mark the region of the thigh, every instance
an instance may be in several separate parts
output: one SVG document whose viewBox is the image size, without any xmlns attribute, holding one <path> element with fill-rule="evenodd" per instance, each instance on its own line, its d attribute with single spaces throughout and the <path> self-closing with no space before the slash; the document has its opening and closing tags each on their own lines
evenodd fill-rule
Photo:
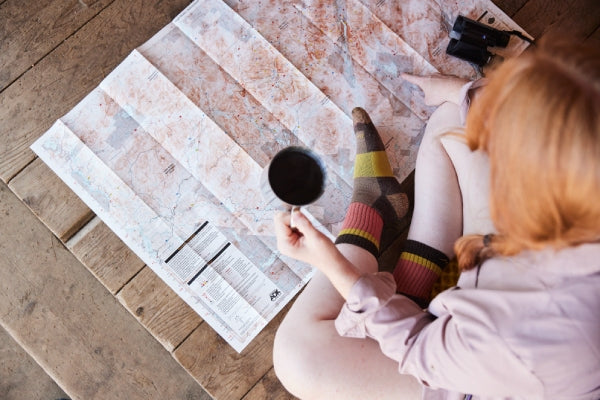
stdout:
<svg viewBox="0 0 600 400">
<path fill-rule="evenodd" d="M 415 400 L 421 398 L 423 388 L 414 377 L 399 374 L 397 363 L 383 355 L 377 342 L 370 339 L 356 339 L 340 337 L 335 330 L 333 321 L 324 321 L 292 336 L 295 340 L 276 344 L 282 340 L 278 331 L 274 353 L 275 372 L 288 391 L 301 399 L 392 399 L 396 400 L 405 399 Z M 285 352 L 282 348 L 284 343 L 289 347 Z"/>
<path fill-rule="evenodd" d="M 383 354 L 378 343 L 370 339 L 356 339 L 340 337 L 335 328 L 334 321 L 344 303 L 343 299 L 323 274 L 317 271 L 302 293 L 298 297 L 281 324 L 276 335 L 273 355 L 275 370 L 280 380 L 291 393 L 303 399 L 420 399 L 422 387 L 414 377 L 399 374 L 397 363 Z M 337 245 L 344 255 L 365 273 L 377 271 L 377 263 L 374 257 L 363 249 L 347 244 Z"/>
<path fill-rule="evenodd" d="M 486 154 L 480 151 L 472 152 L 467 146 L 463 136 L 463 129 L 461 125 L 458 106 L 450 103 L 443 103 L 432 115 L 426 127 L 417 158 L 415 182 L 415 201 L 413 217 L 409 233 L 409 238 L 425 243 L 452 256 L 454 242 L 461 235 L 477 233 L 483 234 L 496 232 L 489 213 L 489 162 Z"/>
<path fill-rule="evenodd" d="M 334 320 L 341 306 L 336 309 L 332 318 L 327 318 L 327 313 L 332 310 L 332 305 L 323 302 L 331 298 L 327 280 L 324 275 L 318 273 L 299 297 L 280 326 L 276 336 L 273 355 L 276 375 L 289 392 L 302 399 L 395 399 L 421 399 L 422 387 L 414 377 L 399 374 L 397 362 L 385 356 L 381 351 L 378 343 L 371 339 L 358 339 L 341 337 L 335 329 Z"/>
<path fill-rule="evenodd" d="M 428 122 L 417 155 L 415 175 L 414 209 L 408 238 L 428 245 L 443 252 L 448 256 L 452 258 L 454 242 L 461 236 L 463 222 L 461 193 L 453 165 L 441 142 L 440 138 L 451 130 L 460 130 L 460 119 L 458 106 L 450 103 L 444 103 L 435 110 Z"/>
<path fill-rule="evenodd" d="M 457 176 L 462 196 L 463 218 L 463 235 L 472 234 L 484 234 L 497 232 L 491 219 L 489 207 L 489 187 L 490 179 L 489 160 L 486 154 L 481 151 L 471 151 L 462 138 L 447 136 L 440 140 L 453 165 Z"/>
</svg>

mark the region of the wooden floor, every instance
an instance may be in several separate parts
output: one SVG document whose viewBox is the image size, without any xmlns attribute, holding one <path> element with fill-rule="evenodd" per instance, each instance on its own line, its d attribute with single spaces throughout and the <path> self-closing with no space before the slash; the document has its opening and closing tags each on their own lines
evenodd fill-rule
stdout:
<svg viewBox="0 0 600 400">
<path fill-rule="evenodd" d="M 0 399 L 55 398 L 63 395 L 52 379 L 72 398 L 91 399 L 153 399 L 283 399 L 290 398 L 274 376 L 271 359 L 273 335 L 281 316 L 274 320 L 245 351 L 237 355 L 226 343 L 147 268 L 29 149 L 30 144 L 47 130 L 55 120 L 66 113 L 101 81 L 126 55 L 153 35 L 189 4 L 191 0 L 0 0 L 0 180 L 0 326 L 0 349 L 3 363 L 0 374 Z M 535 38 L 562 31 L 577 40 L 600 44 L 600 0 L 494 0 L 496 4 Z"/>
</svg>

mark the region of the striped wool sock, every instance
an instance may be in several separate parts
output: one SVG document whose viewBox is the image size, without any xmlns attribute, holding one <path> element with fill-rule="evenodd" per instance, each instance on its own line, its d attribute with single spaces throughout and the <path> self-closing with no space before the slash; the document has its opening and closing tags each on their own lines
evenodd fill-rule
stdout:
<svg viewBox="0 0 600 400">
<path fill-rule="evenodd" d="M 353 196 L 341 230 L 336 240 L 336 244 L 343 243 L 350 243 L 366 249 L 376 257 L 379 257 L 380 245 L 384 225 L 393 224 L 406 215 L 408 208 L 408 198 L 401 190 L 400 185 L 394 175 L 385 151 L 383 143 L 368 114 L 362 108 L 355 108 L 352 113 L 357 149 L 354 170 L 354 183 Z"/>
<path fill-rule="evenodd" d="M 410 240 L 406 240 L 401 254 L 393 273 L 397 286 L 397 292 L 406 295 L 414 300 L 423 307 L 426 307 L 429 301 L 432 288 L 443 270 L 449 262 L 449 258 L 444 253 L 418 241 Z"/>
</svg>

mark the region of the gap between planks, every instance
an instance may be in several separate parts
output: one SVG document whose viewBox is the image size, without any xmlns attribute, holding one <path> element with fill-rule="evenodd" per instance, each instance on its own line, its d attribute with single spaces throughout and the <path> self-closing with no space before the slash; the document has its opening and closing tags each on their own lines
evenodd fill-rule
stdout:
<svg viewBox="0 0 600 400">
<path fill-rule="evenodd" d="M 64 42 L 79 32 L 89 21 L 93 19 L 105 9 L 112 4 L 116 0 L 110 0 L 105 6 L 100 8 L 97 12 L 93 14 L 88 18 L 81 21 L 78 27 L 73 30 L 70 34 L 64 35 L 58 40 L 56 40 L 56 44 L 40 56 L 37 57 L 29 62 L 27 67 L 23 69 L 12 79 L 8 82 L 4 84 L 0 89 L 0 94 L 9 87 L 17 81 L 26 73 L 31 69 L 41 60 L 51 53 Z M 79 3 L 84 6 L 89 8 L 90 6 L 79 0 Z M 3 0 L 0 4 L 1 8 L 7 0 Z"/>
</svg>

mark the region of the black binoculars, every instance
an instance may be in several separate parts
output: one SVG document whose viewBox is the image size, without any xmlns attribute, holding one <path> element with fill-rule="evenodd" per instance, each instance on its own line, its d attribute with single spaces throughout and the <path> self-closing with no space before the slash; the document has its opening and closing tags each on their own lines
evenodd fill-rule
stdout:
<svg viewBox="0 0 600 400">
<path fill-rule="evenodd" d="M 489 47 L 506 47 L 510 38 L 510 34 L 499 30 L 462 16 L 458 16 L 450 33 L 450 40 L 445 53 L 473 63 L 481 67 L 489 61 L 492 55 L 487 49 Z"/>
</svg>

